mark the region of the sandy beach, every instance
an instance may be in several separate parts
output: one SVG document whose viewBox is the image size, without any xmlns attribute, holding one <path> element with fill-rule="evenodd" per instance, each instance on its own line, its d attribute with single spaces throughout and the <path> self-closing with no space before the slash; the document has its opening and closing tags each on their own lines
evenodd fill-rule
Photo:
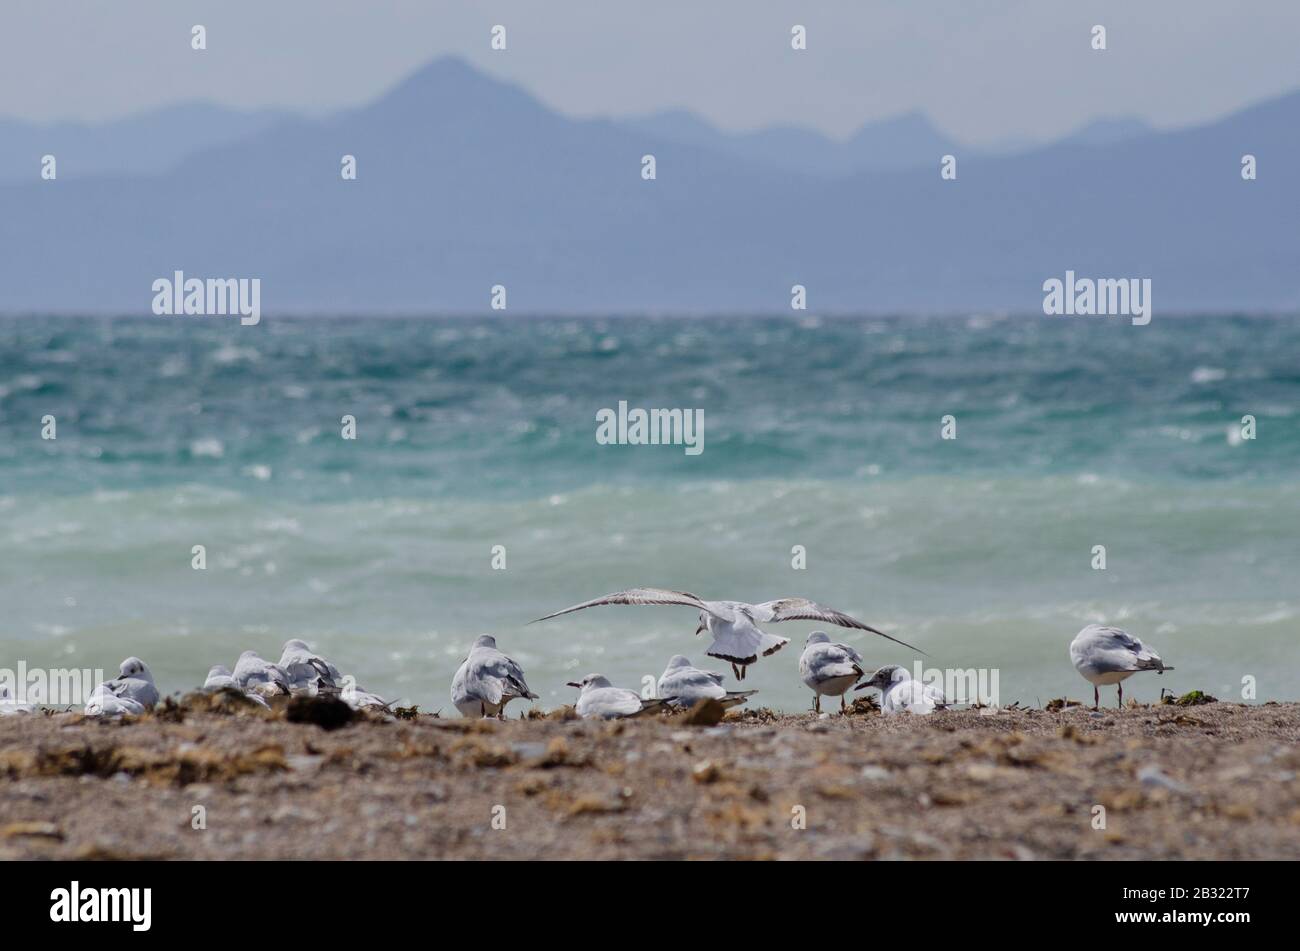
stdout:
<svg viewBox="0 0 1300 951">
<path fill-rule="evenodd" d="M 1223 859 L 1300 859 L 1300 704 L 1137 706 L 1095 714 L 1089 709 L 944 712 L 927 717 L 884 717 L 864 702 L 849 716 L 734 711 L 711 727 L 662 717 L 613 722 L 586 722 L 555 714 L 503 722 L 366 716 L 336 726 L 333 709 L 302 705 L 265 712 L 193 696 L 140 719 L 97 721 L 71 713 L 0 718 L 0 858 L 659 859 L 939 859 Z"/>
</svg>

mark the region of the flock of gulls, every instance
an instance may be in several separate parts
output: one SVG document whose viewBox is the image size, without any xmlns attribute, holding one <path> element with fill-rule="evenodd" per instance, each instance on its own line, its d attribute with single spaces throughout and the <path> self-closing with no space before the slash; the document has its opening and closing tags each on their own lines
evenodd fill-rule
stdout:
<svg viewBox="0 0 1300 951">
<path fill-rule="evenodd" d="M 712 638 L 707 655 L 730 663 L 735 680 L 744 681 L 747 667 L 783 648 L 790 640 L 764 632 L 759 625 L 802 620 L 867 631 L 923 654 L 920 650 L 846 614 L 802 598 L 787 598 L 756 604 L 734 601 L 706 601 L 692 594 L 656 588 L 634 588 L 587 601 L 537 619 L 543 621 L 591 607 L 606 605 L 677 605 L 695 608 L 700 615 L 695 635 L 707 632 Z M 811 632 L 798 662 L 801 680 L 813 693 L 813 710 L 821 715 L 821 697 L 839 697 L 842 711 L 847 710 L 846 695 L 852 690 L 877 689 L 884 714 L 927 714 L 950 706 L 939 687 L 917 681 L 899 664 L 886 665 L 869 673 L 857 649 L 834 641 L 823 631 Z M 233 670 L 220 665 L 210 668 L 203 690 L 234 689 L 267 706 L 271 696 L 337 696 L 355 708 L 388 708 L 391 702 L 357 687 L 354 680 L 297 638 L 285 642 L 279 663 L 270 663 L 251 650 L 241 654 Z M 583 718 L 614 719 L 667 709 L 685 710 L 704 700 L 715 701 L 726 708 L 741 704 L 758 691 L 726 689 L 723 674 L 695 667 L 685 655 L 673 655 L 657 683 L 656 698 L 613 685 L 604 675 L 595 672 L 566 685 L 579 691 L 574 710 Z M 463 717 L 503 717 L 511 699 L 537 700 L 519 664 L 499 649 L 494 636 L 484 634 L 476 638 L 451 683 L 451 700 Z M 1100 705 L 1099 686 L 1117 685 L 1120 707 L 1123 703 L 1122 682 L 1137 672 L 1170 670 L 1155 651 L 1119 628 L 1093 624 L 1080 631 L 1068 648 L 1075 669 L 1094 686 L 1094 708 Z M 114 716 L 145 713 L 161 699 L 150 669 L 136 656 L 123 660 L 118 677 L 99 684 L 84 706 L 86 715 Z M 21 711 L 0 684 L 0 713 Z"/>
</svg>

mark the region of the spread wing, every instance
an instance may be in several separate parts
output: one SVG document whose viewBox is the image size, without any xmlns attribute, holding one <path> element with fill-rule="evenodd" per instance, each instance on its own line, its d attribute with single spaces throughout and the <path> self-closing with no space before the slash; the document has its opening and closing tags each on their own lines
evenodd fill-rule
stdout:
<svg viewBox="0 0 1300 951">
<path fill-rule="evenodd" d="M 695 608 L 722 617 L 708 604 L 693 594 L 657 588 L 633 588 L 611 594 L 575 605 L 560 611 L 541 617 L 530 623 L 549 619 L 587 608 L 603 605 L 681 605 Z"/>
<path fill-rule="evenodd" d="M 794 620 L 804 620 L 819 621 L 847 628 L 864 630 L 898 643 L 926 656 L 924 651 L 878 630 L 842 612 L 823 606 L 804 598 L 784 598 L 755 605 L 753 611 L 754 619 L 759 622 L 773 623 Z"/>
</svg>

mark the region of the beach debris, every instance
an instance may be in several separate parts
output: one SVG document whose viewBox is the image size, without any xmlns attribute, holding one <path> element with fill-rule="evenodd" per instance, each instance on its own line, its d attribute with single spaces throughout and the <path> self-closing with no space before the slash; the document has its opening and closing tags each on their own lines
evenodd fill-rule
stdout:
<svg viewBox="0 0 1300 951">
<path fill-rule="evenodd" d="M 1180 696 L 1176 696 L 1170 691 L 1167 695 L 1163 688 L 1159 703 L 1163 705 L 1194 706 L 1219 702 L 1218 699 L 1200 690 L 1193 690 Z"/>
<path fill-rule="evenodd" d="M 1155 765 L 1147 765 L 1138 770 L 1136 775 L 1138 780 L 1144 785 L 1162 788 L 1178 793 L 1188 793 L 1187 787 L 1168 776 Z"/>
<path fill-rule="evenodd" d="M 515 661 L 499 650 L 493 636 L 485 634 L 475 639 L 465 660 L 455 673 L 451 686 L 451 700 L 463 716 L 469 718 L 492 717 L 504 719 L 505 706 L 514 698 L 539 699 L 527 685 L 522 669 Z"/>
<path fill-rule="evenodd" d="M 572 800 L 566 794 L 560 798 L 567 817 L 619 813 L 625 811 L 632 794 L 630 789 L 624 788 L 611 795 L 583 794 Z"/>
<path fill-rule="evenodd" d="M 716 763 L 712 761 L 706 760 L 698 763 L 692 768 L 692 778 L 696 783 L 705 784 L 715 783 L 720 776 L 720 771 Z"/>
<path fill-rule="evenodd" d="M 45 838 L 61 840 L 65 837 L 59 827 L 52 822 L 38 821 L 20 821 L 7 824 L 0 828 L 0 838 L 29 837 Z"/>
<path fill-rule="evenodd" d="M 301 695 L 290 698 L 284 710 L 284 718 L 290 722 L 314 724 L 327 731 L 339 729 L 353 722 L 357 714 L 353 707 L 342 700 L 335 697 Z"/>
<path fill-rule="evenodd" d="M 1061 712 L 1070 708 L 1083 708 L 1083 703 L 1065 698 L 1057 698 L 1049 701 L 1044 708 L 1047 712 Z"/>
<path fill-rule="evenodd" d="M 672 723 L 691 726 L 703 726 L 707 727 L 717 725 L 726 715 L 726 707 L 722 701 L 705 698 L 697 701 L 682 713 L 673 718 Z"/>
<path fill-rule="evenodd" d="M 856 698 L 849 707 L 849 716 L 880 714 L 880 704 L 874 695 L 865 695 Z"/>
<path fill-rule="evenodd" d="M 591 757 L 584 753 L 575 752 L 564 737 L 554 737 L 545 746 L 543 750 L 534 754 L 533 758 L 523 764 L 530 768 L 543 769 L 552 769 L 562 767 L 582 768 L 590 766 L 592 762 Z"/>
<path fill-rule="evenodd" d="M 736 679 L 743 680 L 748 666 L 778 651 L 789 643 L 788 639 L 768 634 L 760 629 L 759 624 L 798 620 L 818 621 L 842 627 L 867 631 L 914 650 L 918 649 L 838 611 L 803 598 L 784 598 L 759 604 L 734 601 L 707 601 L 689 593 L 663 589 L 642 587 L 624 590 L 581 603 L 537 619 L 533 622 L 546 620 L 587 608 L 604 605 L 682 605 L 699 610 L 699 623 L 695 633 L 708 632 L 713 640 L 706 654 L 730 662 Z"/>
</svg>

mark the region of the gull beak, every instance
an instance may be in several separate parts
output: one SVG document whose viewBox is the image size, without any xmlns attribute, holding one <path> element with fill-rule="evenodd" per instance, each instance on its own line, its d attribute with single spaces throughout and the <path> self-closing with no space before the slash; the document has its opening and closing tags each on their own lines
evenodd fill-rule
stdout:
<svg viewBox="0 0 1300 951">
<path fill-rule="evenodd" d="M 580 689 L 582 688 L 582 684 L 573 682 L 568 682 L 566 685 L 573 688 Z"/>
<path fill-rule="evenodd" d="M 695 632 L 696 637 L 707 629 L 707 625 L 703 623 L 700 623 L 697 628 Z"/>
</svg>

